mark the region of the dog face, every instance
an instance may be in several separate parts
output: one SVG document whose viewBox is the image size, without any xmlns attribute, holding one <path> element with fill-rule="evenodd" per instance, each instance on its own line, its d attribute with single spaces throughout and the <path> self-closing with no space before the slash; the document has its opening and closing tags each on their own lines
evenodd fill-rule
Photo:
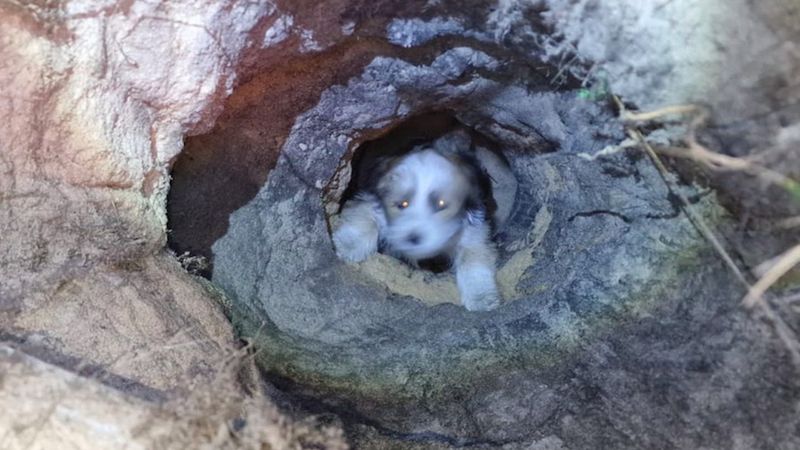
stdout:
<svg viewBox="0 0 800 450">
<path fill-rule="evenodd" d="M 387 224 L 384 239 L 393 250 L 413 259 L 419 260 L 437 256 L 452 246 L 462 228 L 469 200 L 473 197 L 475 183 L 470 173 L 459 161 L 445 157 L 431 149 L 412 152 L 394 161 L 378 182 L 377 191 L 386 214 Z"/>
</svg>

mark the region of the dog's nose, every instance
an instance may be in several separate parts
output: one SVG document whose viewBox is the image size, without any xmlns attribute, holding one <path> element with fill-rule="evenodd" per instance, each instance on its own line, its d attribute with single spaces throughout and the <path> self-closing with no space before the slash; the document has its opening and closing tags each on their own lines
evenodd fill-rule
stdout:
<svg viewBox="0 0 800 450">
<path fill-rule="evenodd" d="M 421 240 L 421 236 L 417 233 L 412 233 L 408 235 L 407 240 L 410 243 L 414 245 L 418 244 Z"/>
</svg>

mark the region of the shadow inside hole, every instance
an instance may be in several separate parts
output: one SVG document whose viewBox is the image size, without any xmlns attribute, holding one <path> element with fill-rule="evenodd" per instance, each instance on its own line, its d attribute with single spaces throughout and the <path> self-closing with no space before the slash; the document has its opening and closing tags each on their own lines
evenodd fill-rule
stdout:
<svg viewBox="0 0 800 450">
<path fill-rule="evenodd" d="M 427 145 L 452 132 L 464 132 L 469 137 L 470 148 L 462 153 L 474 159 L 471 163 L 479 169 L 474 181 L 478 183 L 482 203 L 491 228 L 493 240 L 497 237 L 500 225 L 494 218 L 498 210 L 498 204 L 494 190 L 496 186 L 491 171 L 486 168 L 486 157 L 478 158 L 478 153 L 491 154 L 496 166 L 501 166 L 512 177 L 510 165 L 497 144 L 472 128 L 463 124 L 451 113 L 444 111 L 437 111 L 418 115 L 410 118 L 376 139 L 364 142 L 354 151 L 351 162 L 352 174 L 335 211 L 340 213 L 346 202 L 362 191 L 368 190 L 375 182 L 375 177 L 382 174 L 375 171 L 382 159 L 402 157 L 421 145 Z M 450 269 L 452 261 L 445 254 L 419 261 L 419 268 L 440 274 Z M 512 210 L 515 194 L 511 193 L 510 204 L 504 205 L 506 211 Z"/>
</svg>

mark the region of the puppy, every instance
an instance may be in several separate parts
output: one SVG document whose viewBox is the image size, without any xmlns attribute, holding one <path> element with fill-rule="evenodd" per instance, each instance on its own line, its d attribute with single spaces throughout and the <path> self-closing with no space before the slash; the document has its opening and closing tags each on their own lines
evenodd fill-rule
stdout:
<svg viewBox="0 0 800 450">
<path fill-rule="evenodd" d="M 446 257 L 454 267 L 462 304 L 469 310 L 491 310 L 499 305 L 500 297 L 496 281 L 496 250 L 490 239 L 490 224 L 484 183 L 479 180 L 481 168 L 477 162 L 467 154 L 436 147 L 435 145 L 418 147 L 404 155 L 383 158 L 360 170 L 366 172 L 365 181 L 354 196 L 345 203 L 332 236 L 336 252 L 339 258 L 347 262 L 359 262 L 379 251 L 400 258 L 417 267 L 425 260 Z"/>
</svg>

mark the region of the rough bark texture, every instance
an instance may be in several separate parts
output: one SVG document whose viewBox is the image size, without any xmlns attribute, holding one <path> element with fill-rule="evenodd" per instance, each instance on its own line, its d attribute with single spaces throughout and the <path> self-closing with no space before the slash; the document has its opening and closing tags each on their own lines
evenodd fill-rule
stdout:
<svg viewBox="0 0 800 450">
<path fill-rule="evenodd" d="M 94 377 L 83 377 L 33 358 L 14 348 L 2 345 L 0 349 L 0 365 L 3 387 L 0 391 L 0 422 L 3 426 L 0 441 L 5 449 L 143 449 L 211 449 L 318 448 L 347 449 L 339 429 L 310 422 L 306 423 L 287 421 L 272 404 L 263 398 L 246 397 L 232 388 L 232 366 L 217 373 L 221 377 L 205 384 L 191 394 L 162 403 L 146 401 L 105 386 Z"/>
<path fill-rule="evenodd" d="M 630 106 L 651 109 L 677 103 L 701 103 L 711 110 L 711 120 L 697 138 L 712 150 L 750 157 L 789 176 L 800 175 L 800 89 L 798 85 L 800 9 L 792 0 L 769 2 L 694 0 L 631 2 L 620 0 L 375 1 L 371 0 L 236 2 L 222 0 L 109 2 L 69 0 L 58 2 L 0 2 L 0 316 L 0 336 L 17 350 L 3 350 L 0 403 L 24 408 L 24 414 L 0 416 L 0 447 L 47 448 L 68 422 L 77 449 L 117 442 L 153 448 L 247 445 L 343 447 L 337 431 L 308 429 L 277 413 L 267 400 L 244 397 L 218 369 L 235 351 L 234 331 L 219 307 L 220 293 L 182 270 L 163 244 L 209 258 L 208 275 L 225 290 L 227 309 L 241 332 L 256 339 L 260 364 L 272 382 L 289 394 L 286 407 L 340 415 L 355 447 L 443 448 L 462 445 L 514 448 L 797 448 L 799 386 L 794 368 L 772 326 L 738 307 L 742 291 L 677 206 L 657 171 L 636 149 L 593 157 L 626 138 L 606 95 L 613 92 Z M 447 301 L 454 291 L 450 274 L 419 273 L 383 256 L 357 266 L 341 265 L 332 253 L 326 223 L 351 176 L 348 164 L 360 145 L 431 109 L 445 113 L 493 141 L 508 157 L 521 186 L 512 218 L 498 238 L 502 252 L 500 278 L 508 303 L 493 314 L 469 314 Z M 800 214 L 797 194 L 747 174 L 707 172 L 681 162 L 679 189 L 717 232 L 745 270 L 797 242 L 797 223 L 778 221 Z M 652 142 L 677 142 L 684 135 L 686 120 L 644 128 Z M 109 413 L 118 432 L 98 437 L 93 418 Z M 780 311 L 791 329 L 799 329 L 796 312 L 788 304 Z M 156 423 L 150 434 L 135 435 L 142 414 Z M 218 385 L 219 393 L 198 399 L 190 394 Z M 74 400 L 85 395 L 97 401 L 83 410 Z M 796 271 L 781 287 L 797 289 Z"/>
<path fill-rule="evenodd" d="M 315 445 L 329 441 L 332 448 L 344 447 L 340 435 L 316 432 L 312 423 L 302 434 L 266 400 L 244 400 L 232 377 L 219 378 L 226 361 L 237 359 L 235 335 L 212 294 L 164 251 L 169 170 L 186 134 L 208 129 L 231 91 L 243 50 L 253 45 L 252 36 L 275 8 L 268 4 L 224 2 L 0 2 L 0 228 L 0 338 L 17 348 L 9 354 L 4 346 L 0 382 L 0 448 L 221 448 L 240 444 L 252 448 Z M 67 368 L 79 376 L 60 371 L 41 361 Z M 232 421 L 242 422 L 231 432 Z"/>
</svg>

